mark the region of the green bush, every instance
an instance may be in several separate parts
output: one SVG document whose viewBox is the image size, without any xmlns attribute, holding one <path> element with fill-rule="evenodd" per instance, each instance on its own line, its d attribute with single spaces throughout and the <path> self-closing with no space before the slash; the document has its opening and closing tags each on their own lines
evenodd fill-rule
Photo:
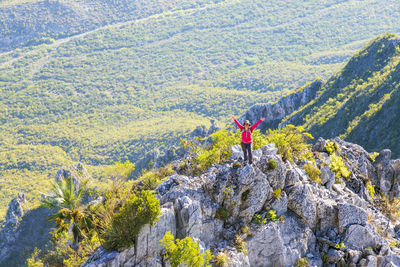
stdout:
<svg viewBox="0 0 400 267">
<path fill-rule="evenodd" d="M 330 157 L 332 162 L 329 166 L 332 171 L 334 172 L 337 179 L 343 178 L 347 179 L 350 177 L 351 173 L 347 168 L 342 158 L 342 157 L 339 156 L 335 154 L 331 154 Z"/>
<path fill-rule="evenodd" d="M 283 160 L 287 160 L 292 162 L 296 160 L 305 160 L 303 159 L 313 160 L 311 149 L 311 145 L 307 143 L 310 139 L 313 139 L 313 136 L 305 131 L 303 127 L 299 126 L 288 125 L 282 129 L 272 130 L 267 131 L 267 139 L 269 143 L 274 143 L 278 150 L 278 152 L 282 157 Z"/>
<path fill-rule="evenodd" d="M 221 220 L 226 220 L 228 216 L 228 213 L 226 209 L 224 209 L 226 208 L 222 206 L 218 208 L 216 212 L 216 218 L 220 219 Z"/>
<path fill-rule="evenodd" d="M 249 188 L 247 191 L 246 189 L 246 191 L 242 193 L 241 198 L 242 201 L 246 201 L 250 192 Z"/>
<path fill-rule="evenodd" d="M 274 160 L 270 159 L 267 164 L 268 164 L 267 166 L 269 170 L 274 170 L 277 166 L 277 162 Z"/>
<path fill-rule="evenodd" d="M 130 197 L 122 207 L 118 213 L 116 213 L 112 219 L 110 227 L 105 232 L 102 237 L 104 241 L 104 248 L 111 250 L 122 250 L 132 246 L 142 227 L 146 224 L 154 225 L 158 220 L 159 215 L 161 214 L 161 210 L 159 201 L 151 191 L 144 190 L 139 193 Z"/>
<path fill-rule="evenodd" d="M 276 199 L 280 199 L 281 195 L 281 188 L 276 188 L 278 189 L 273 190 L 273 195 Z"/>
<path fill-rule="evenodd" d="M 242 164 L 239 162 L 235 162 L 232 164 L 232 168 L 237 169 L 242 167 Z"/>
<path fill-rule="evenodd" d="M 149 170 L 143 171 L 142 176 L 138 178 L 138 179 L 134 181 L 134 189 L 143 190 L 153 190 L 157 188 L 161 183 L 166 178 L 170 176 L 175 172 L 173 169 L 171 164 L 168 164 L 167 166 L 161 167 L 156 170 Z"/>
<path fill-rule="evenodd" d="M 167 231 L 164 236 L 162 240 L 160 241 L 162 245 L 166 250 L 165 257 L 168 260 L 172 267 L 176 267 L 183 263 L 190 267 L 198 267 L 203 266 L 212 267 L 209 263 L 212 259 L 214 257 L 208 249 L 205 253 L 199 251 L 200 249 L 198 243 L 193 241 L 191 237 L 186 237 L 183 239 L 178 239 L 174 240 L 174 236 L 172 235 L 171 231 Z"/>
<path fill-rule="evenodd" d="M 296 267 L 305 267 L 309 266 L 309 263 L 307 258 L 299 258 L 296 263 Z"/>
<path fill-rule="evenodd" d="M 329 155 L 331 155 L 340 149 L 339 148 L 339 147 L 337 143 L 333 141 L 332 142 L 328 142 L 325 144 L 325 148 Z"/>
<path fill-rule="evenodd" d="M 268 219 L 268 220 L 272 221 L 276 221 L 280 219 L 279 216 L 278 218 L 275 210 L 269 210 L 266 215 L 266 216 Z"/>
<path fill-rule="evenodd" d="M 372 199 L 373 201 L 375 198 L 375 184 L 374 186 L 371 182 L 367 182 L 367 188 Z"/>
<path fill-rule="evenodd" d="M 260 226 L 266 223 L 267 220 L 260 215 L 260 214 L 257 213 L 253 215 L 252 221 Z"/>
<path fill-rule="evenodd" d="M 377 152 L 372 152 L 374 153 L 370 153 L 369 156 L 370 160 L 373 162 L 375 162 L 376 157 L 380 154 Z"/>
<path fill-rule="evenodd" d="M 321 172 L 319 168 L 310 163 L 308 163 L 304 165 L 304 168 L 311 181 L 316 183 L 321 184 L 322 182 L 320 176 Z"/>
</svg>

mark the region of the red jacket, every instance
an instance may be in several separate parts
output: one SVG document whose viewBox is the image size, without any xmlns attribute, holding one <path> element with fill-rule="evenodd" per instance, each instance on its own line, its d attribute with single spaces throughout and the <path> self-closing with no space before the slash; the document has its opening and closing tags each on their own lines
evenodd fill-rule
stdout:
<svg viewBox="0 0 400 267">
<path fill-rule="evenodd" d="M 243 130 L 244 128 L 244 126 L 239 123 L 235 118 L 234 120 L 236 124 L 242 132 L 242 143 L 247 144 L 248 144 L 252 143 L 252 139 L 251 135 L 253 131 L 262 121 L 263 120 L 260 120 L 253 125 L 248 129 L 251 131 L 247 131 Z"/>
</svg>

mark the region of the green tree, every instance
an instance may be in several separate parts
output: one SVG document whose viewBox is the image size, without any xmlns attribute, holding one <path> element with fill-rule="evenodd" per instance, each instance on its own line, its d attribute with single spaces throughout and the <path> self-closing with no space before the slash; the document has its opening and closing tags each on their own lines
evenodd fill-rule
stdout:
<svg viewBox="0 0 400 267">
<path fill-rule="evenodd" d="M 201 252 L 198 243 L 194 241 L 191 237 L 186 237 L 183 239 L 178 239 L 174 240 L 174 237 L 171 231 L 167 231 L 164 236 L 162 240 L 160 241 L 166 251 L 165 257 L 168 259 L 172 267 L 176 267 L 184 263 L 189 267 L 199 267 L 203 266 L 207 267 L 211 267 L 210 262 L 214 256 L 208 249 L 206 252 Z"/>
<path fill-rule="evenodd" d="M 43 203 L 43 206 L 57 210 L 57 212 L 49 216 L 49 220 L 54 221 L 58 230 L 58 232 L 67 231 L 71 229 L 73 241 L 72 246 L 76 250 L 79 246 L 79 241 L 82 239 L 87 237 L 86 233 L 90 232 L 90 227 L 91 223 L 89 218 L 84 211 L 81 201 L 87 185 L 88 179 L 77 183 L 72 176 L 69 177 L 52 184 L 52 193 L 46 197 Z"/>
</svg>

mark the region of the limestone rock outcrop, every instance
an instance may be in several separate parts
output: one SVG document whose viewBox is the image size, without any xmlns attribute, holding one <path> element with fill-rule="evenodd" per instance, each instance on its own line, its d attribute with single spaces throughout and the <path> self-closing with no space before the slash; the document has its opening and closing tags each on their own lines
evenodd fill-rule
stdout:
<svg viewBox="0 0 400 267">
<path fill-rule="evenodd" d="M 353 266 L 400 266 L 400 249 L 393 245 L 400 241 L 398 222 L 390 218 L 375 205 L 367 188 L 367 182 L 373 181 L 379 193 L 396 196 L 397 184 L 395 168 L 396 160 L 391 160 L 388 151 L 382 151 L 374 162 L 369 154 L 362 147 L 346 142 L 337 138 L 338 152 L 345 160 L 345 165 L 351 172 L 350 178 L 335 182 L 335 175 L 329 168 L 329 157 L 325 148 L 326 140 L 320 139 L 314 147 L 314 152 L 320 155 L 316 163 L 321 170 L 322 184 L 311 182 L 303 167 L 304 163 L 293 163 L 283 161 L 272 143 L 254 152 L 257 156 L 253 165 L 234 168 L 233 163 L 240 158 L 238 147 L 233 147 L 232 160 L 224 165 L 214 165 L 199 176 L 192 177 L 175 174 L 166 179 L 156 190 L 162 209 L 162 214 L 158 223 L 154 226 L 144 226 L 133 247 L 122 252 L 108 252 L 101 248 L 86 262 L 84 266 L 169 266 L 162 257 L 163 251 L 159 242 L 165 232 L 170 231 L 178 238 L 189 236 L 199 242 L 201 249 L 210 249 L 215 254 L 223 252 L 230 258 L 231 266 L 295 266 L 299 258 L 306 259 L 310 266 L 332 266 L 336 265 Z M 257 222 L 254 218 L 254 214 L 265 215 L 272 210 L 276 210 L 276 218 L 267 218 L 265 222 Z M 238 250 L 234 240 L 238 235 L 246 242 L 246 250 Z M 268 168 L 268 162 L 272 159 L 278 163 L 275 169 Z M 242 231 L 246 225 L 247 231 Z"/>
</svg>

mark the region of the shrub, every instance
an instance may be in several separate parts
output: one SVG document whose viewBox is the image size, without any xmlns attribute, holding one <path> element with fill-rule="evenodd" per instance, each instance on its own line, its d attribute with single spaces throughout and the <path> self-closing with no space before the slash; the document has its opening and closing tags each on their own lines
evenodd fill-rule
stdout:
<svg viewBox="0 0 400 267">
<path fill-rule="evenodd" d="M 380 154 L 378 152 L 374 152 L 370 154 L 369 153 L 369 157 L 372 162 L 375 162 L 376 157 Z"/>
<path fill-rule="evenodd" d="M 400 243 L 399 242 L 395 240 L 395 241 L 390 242 L 389 246 L 390 245 L 392 247 L 396 248 L 400 248 Z"/>
<path fill-rule="evenodd" d="M 331 155 L 335 153 L 335 152 L 339 150 L 339 146 L 336 142 L 332 141 L 333 142 L 328 142 L 325 144 L 325 148 L 329 155 Z"/>
<path fill-rule="evenodd" d="M 280 219 L 281 218 L 278 218 L 275 210 L 269 210 L 266 215 L 268 219 L 268 220 L 272 221 L 276 221 Z"/>
<path fill-rule="evenodd" d="M 217 266 L 224 267 L 228 267 L 230 263 L 230 259 L 229 259 L 227 254 L 224 252 L 220 252 L 220 254 L 219 252 L 215 258 L 215 263 Z"/>
<path fill-rule="evenodd" d="M 114 165 L 109 166 L 105 171 L 105 175 L 111 178 L 111 180 L 116 181 L 123 181 L 127 180 L 135 169 L 135 164 L 131 163 L 129 160 L 124 163 L 116 162 L 115 161 Z"/>
<path fill-rule="evenodd" d="M 275 199 L 280 199 L 281 195 L 281 188 L 276 188 L 278 189 L 273 190 L 273 197 L 277 198 Z"/>
<path fill-rule="evenodd" d="M 296 266 L 299 267 L 305 267 L 309 266 L 308 259 L 306 258 L 299 258 L 296 263 Z"/>
<path fill-rule="evenodd" d="M 240 235 L 236 235 L 234 239 L 235 248 L 236 248 L 238 252 L 244 252 L 242 253 L 247 254 L 247 245 L 246 243 Z"/>
<path fill-rule="evenodd" d="M 220 219 L 221 220 L 226 220 L 228 216 L 228 213 L 226 209 L 224 208 L 226 207 L 221 206 L 217 209 L 216 214 L 216 218 Z"/>
<path fill-rule="evenodd" d="M 312 135 L 306 132 L 303 127 L 299 126 L 288 125 L 282 129 L 272 130 L 267 131 L 267 139 L 269 143 L 274 143 L 278 150 L 278 152 L 282 157 L 283 160 L 287 160 L 292 162 L 296 160 L 300 160 L 307 159 L 312 160 L 313 158 L 311 150 L 311 145 L 307 143 L 310 139 L 313 139 Z"/>
<path fill-rule="evenodd" d="M 240 144 L 241 138 L 241 131 L 231 132 L 226 129 L 222 129 L 212 134 L 207 140 L 211 140 L 211 144 L 206 146 L 203 141 L 206 139 L 197 138 L 195 142 L 185 139 L 181 139 L 181 143 L 184 148 L 189 151 L 193 159 L 188 170 L 189 173 L 193 175 L 197 175 L 209 168 L 213 163 L 222 164 L 226 162 L 232 154 L 231 147 L 236 144 Z M 258 130 L 254 130 L 252 135 L 253 143 L 253 149 L 255 150 L 267 144 L 268 142 L 264 135 Z M 234 168 L 240 166 L 234 164 Z"/>
<path fill-rule="evenodd" d="M 144 225 L 149 223 L 153 226 L 158 220 L 158 218 L 161 213 L 161 210 L 159 201 L 151 191 L 143 190 L 136 195 L 132 195 L 122 207 L 118 213 L 113 216 L 110 227 L 105 232 L 102 237 L 104 240 L 104 247 L 109 250 L 121 250 L 132 246 L 141 229 Z"/>
<path fill-rule="evenodd" d="M 156 170 L 148 170 L 143 172 L 141 177 L 137 179 L 134 183 L 134 189 L 147 190 L 153 190 L 157 188 L 161 183 L 164 179 L 170 176 L 175 172 L 173 169 L 171 164 L 168 165 L 160 168 Z"/>
<path fill-rule="evenodd" d="M 321 172 L 319 168 L 310 163 L 308 163 L 304 165 L 305 172 L 306 172 L 312 182 L 314 182 L 320 184 L 322 183 L 320 176 Z"/>
<path fill-rule="evenodd" d="M 40 260 L 38 256 L 39 256 L 40 251 L 39 249 L 35 247 L 34 251 L 31 256 L 31 257 L 27 259 L 27 266 L 30 267 L 43 267 L 44 265 L 42 260 Z"/>
<path fill-rule="evenodd" d="M 242 193 L 241 198 L 242 201 L 246 201 L 250 192 L 249 188 L 247 191 L 246 189 L 246 191 Z"/>
<path fill-rule="evenodd" d="M 332 154 L 330 157 L 332 162 L 329 166 L 332 171 L 335 172 L 335 175 L 338 179 L 342 177 L 346 179 L 347 179 L 350 177 L 351 173 L 347 168 L 344 163 L 343 159 L 339 156 L 335 154 Z"/>
<path fill-rule="evenodd" d="M 253 234 L 250 230 L 250 228 L 246 225 L 244 226 L 240 229 L 240 233 L 248 236 L 252 236 Z"/>
<path fill-rule="evenodd" d="M 268 164 L 267 166 L 269 170 L 274 170 L 277 166 L 277 162 L 274 160 L 270 159 L 267 164 Z"/>
<path fill-rule="evenodd" d="M 100 244 L 100 242 L 96 234 L 90 234 L 90 236 L 79 243 L 79 247 L 74 250 L 69 245 L 71 242 L 72 236 L 71 232 L 66 231 L 60 232 L 54 229 L 51 233 L 51 249 L 44 251 L 35 250 L 30 259 L 27 260 L 27 264 L 29 267 L 50 266 L 81 266 L 86 260 L 89 256 L 93 254 L 95 250 Z"/>
<path fill-rule="evenodd" d="M 366 185 L 370 195 L 373 201 L 375 200 L 375 184 L 374 186 L 371 182 L 367 182 L 367 184 Z"/>
<path fill-rule="evenodd" d="M 242 166 L 242 164 L 238 162 L 234 162 L 232 165 L 233 168 L 236 169 L 243 167 Z"/>
<path fill-rule="evenodd" d="M 252 221 L 260 226 L 261 226 L 261 225 L 266 223 L 267 219 L 263 218 L 260 214 L 257 213 L 253 215 Z"/>
<path fill-rule="evenodd" d="M 167 231 L 164 236 L 160 242 L 165 249 L 165 258 L 168 260 L 172 267 L 176 267 L 183 263 L 184 263 L 189 267 L 196 267 L 203 266 L 212 267 L 209 263 L 212 259 L 214 257 L 208 249 L 205 253 L 200 251 L 198 243 L 193 241 L 191 237 L 186 237 L 183 239 L 178 239 L 174 240 L 174 236 L 172 235 L 171 231 Z"/>
</svg>

